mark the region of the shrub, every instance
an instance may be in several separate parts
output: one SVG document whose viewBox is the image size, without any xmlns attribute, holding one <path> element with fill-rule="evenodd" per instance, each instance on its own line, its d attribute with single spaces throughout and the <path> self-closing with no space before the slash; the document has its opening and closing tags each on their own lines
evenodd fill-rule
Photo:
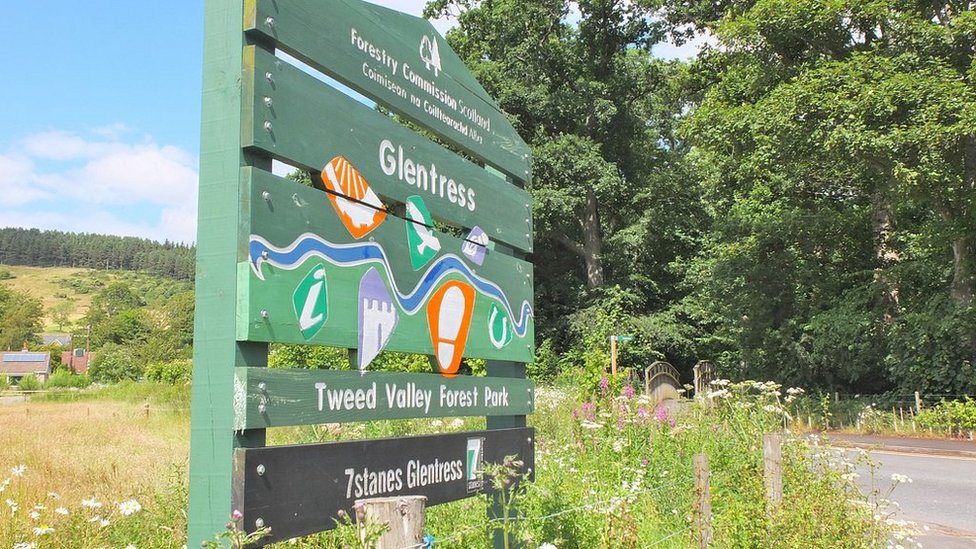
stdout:
<svg viewBox="0 0 976 549">
<path fill-rule="evenodd" d="M 1 392 L 10 388 L 11 384 L 9 377 L 5 375 L 0 375 L 0 392 Z"/>
<path fill-rule="evenodd" d="M 22 391 L 36 391 L 41 389 L 42 385 L 40 381 L 34 374 L 30 374 L 21 378 L 18 383 L 18 388 Z"/>
<path fill-rule="evenodd" d="M 183 383 L 187 383 L 191 380 L 192 365 L 192 361 L 188 359 L 180 359 L 163 362 L 156 362 L 147 366 L 145 376 L 149 380 L 174 384 Z"/>
<path fill-rule="evenodd" d="M 87 374 L 76 375 L 64 370 L 59 370 L 51 375 L 51 376 L 44 385 L 47 389 L 62 388 L 85 388 L 91 384 L 91 380 Z"/>
<path fill-rule="evenodd" d="M 143 374 L 143 369 L 136 359 L 132 350 L 128 347 L 115 344 L 107 344 L 100 349 L 92 363 L 89 373 L 92 381 L 104 383 L 114 383 L 125 379 L 134 380 L 139 378 Z"/>
<path fill-rule="evenodd" d="M 976 401 L 966 395 L 964 402 L 956 400 L 950 401 L 943 400 L 934 407 L 923 409 L 916 418 L 922 427 L 944 432 L 976 431 Z"/>
</svg>

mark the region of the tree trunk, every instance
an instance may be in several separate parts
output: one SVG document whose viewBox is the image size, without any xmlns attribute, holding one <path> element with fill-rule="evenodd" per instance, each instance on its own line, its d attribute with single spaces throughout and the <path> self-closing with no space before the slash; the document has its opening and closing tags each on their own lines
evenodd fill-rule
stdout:
<svg viewBox="0 0 976 549">
<path fill-rule="evenodd" d="M 950 289 L 951 298 L 961 305 L 968 305 L 972 303 L 976 294 L 976 239 L 968 235 L 954 239 L 952 243 L 953 257 L 953 277 Z"/>
<path fill-rule="evenodd" d="M 902 260 L 900 253 L 895 247 L 892 240 L 895 222 L 891 203 L 883 190 L 876 190 L 871 199 L 872 213 L 872 230 L 874 238 L 875 263 L 874 280 L 880 289 L 880 298 L 883 320 L 889 324 L 897 314 L 899 305 L 900 289 L 897 283 L 890 274 L 890 268 Z"/>
<path fill-rule="evenodd" d="M 583 258 L 586 267 L 587 281 L 588 288 L 593 289 L 604 285 L 604 273 L 602 263 L 602 239 L 597 199 L 592 189 L 588 189 L 586 199 L 586 210 L 582 221 L 583 249 Z"/>
<path fill-rule="evenodd" d="M 582 237 L 582 243 L 575 240 L 564 234 L 557 234 L 556 238 L 562 245 L 582 259 L 586 271 L 587 287 L 591 289 L 604 286 L 604 272 L 602 264 L 602 234 L 598 209 L 598 201 L 593 191 L 588 189 L 583 217 L 579 221 Z"/>
</svg>

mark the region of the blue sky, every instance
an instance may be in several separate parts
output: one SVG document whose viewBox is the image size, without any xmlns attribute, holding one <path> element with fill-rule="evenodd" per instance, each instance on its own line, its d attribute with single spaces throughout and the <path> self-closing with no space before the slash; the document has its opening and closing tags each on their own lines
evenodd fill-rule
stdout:
<svg viewBox="0 0 976 549">
<path fill-rule="evenodd" d="M 167 2 L 116 0 L 69 1 L 65 0 L 31 0 L 8 5 L 0 46 L 6 52 L 0 96 L 0 227 L 12 226 L 130 236 L 190 243 L 195 240 L 203 20 L 202 0 Z M 375 3 L 419 15 L 425 0 L 388 0 Z M 692 50 L 659 49 L 661 56 L 687 56 Z M 449 23 L 436 25 L 443 31 Z"/>
</svg>

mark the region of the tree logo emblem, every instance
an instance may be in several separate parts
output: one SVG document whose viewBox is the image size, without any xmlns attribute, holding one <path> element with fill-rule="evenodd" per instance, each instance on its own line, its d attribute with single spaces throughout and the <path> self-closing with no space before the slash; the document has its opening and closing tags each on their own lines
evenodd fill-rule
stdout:
<svg viewBox="0 0 976 549">
<path fill-rule="evenodd" d="M 442 68 L 438 45 L 436 39 L 428 35 L 424 35 L 421 40 L 419 50 L 421 59 L 425 64 L 426 68 L 434 72 L 435 77 L 439 76 L 439 73 Z"/>
</svg>

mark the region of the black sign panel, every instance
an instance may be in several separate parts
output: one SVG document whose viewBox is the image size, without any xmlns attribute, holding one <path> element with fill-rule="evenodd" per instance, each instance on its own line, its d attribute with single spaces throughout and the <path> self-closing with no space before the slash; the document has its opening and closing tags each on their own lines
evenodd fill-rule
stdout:
<svg viewBox="0 0 976 549">
<path fill-rule="evenodd" d="M 262 539 L 262 544 L 334 528 L 338 510 L 350 511 L 356 500 L 405 495 L 426 495 L 428 506 L 465 498 L 490 488 L 480 474 L 485 463 L 499 463 L 508 455 L 516 454 L 530 475 L 534 472 L 534 428 L 516 428 L 425 436 L 367 440 L 321 444 L 236 449 L 234 472 L 234 508 L 243 512 L 243 527 L 249 532 L 261 526 L 271 526 L 272 537 Z"/>
</svg>

